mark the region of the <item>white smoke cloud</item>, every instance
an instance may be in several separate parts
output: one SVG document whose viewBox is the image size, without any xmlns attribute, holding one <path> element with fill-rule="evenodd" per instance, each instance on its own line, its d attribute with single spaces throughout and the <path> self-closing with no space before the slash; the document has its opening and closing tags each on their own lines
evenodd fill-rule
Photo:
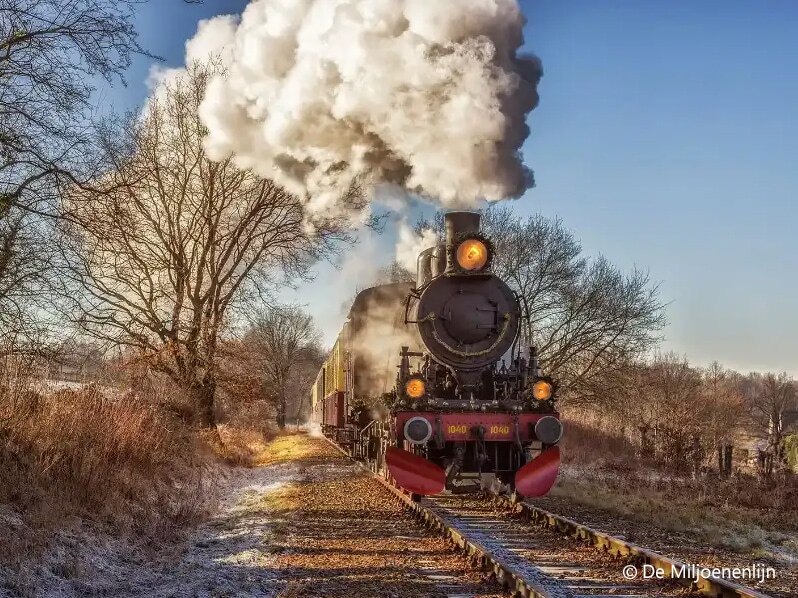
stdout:
<svg viewBox="0 0 798 598">
<path fill-rule="evenodd" d="M 426 249 L 433 247 L 438 243 L 438 237 L 436 232 L 431 229 L 425 229 L 417 233 L 405 222 L 400 222 L 397 227 L 396 260 L 399 265 L 412 272 L 416 272 L 418 257 L 420 253 Z"/>
<path fill-rule="evenodd" d="M 186 62 L 189 63 L 194 61 L 205 62 L 211 59 L 218 59 L 223 65 L 228 66 L 232 63 L 234 58 L 233 51 L 237 27 L 239 22 L 238 18 L 232 15 L 224 15 L 212 19 L 199 21 L 196 35 L 186 43 Z"/>
<path fill-rule="evenodd" d="M 521 195 L 532 183 L 531 172 L 522 165 L 519 149 L 529 132 L 524 119 L 537 103 L 538 60 L 515 55 L 522 42 L 523 18 L 516 0 L 253 0 L 239 20 L 228 16 L 203 22 L 196 37 L 187 44 L 187 58 L 199 61 L 220 54 L 228 72 L 211 80 L 200 114 L 209 131 L 205 146 L 214 160 L 234 156 L 239 165 L 276 180 L 290 191 L 306 199 L 310 217 L 343 211 L 340 199 L 356 182 L 370 193 L 377 184 L 395 185 L 411 193 L 435 199 L 448 207 L 473 206 L 479 199 L 498 200 Z"/>
</svg>

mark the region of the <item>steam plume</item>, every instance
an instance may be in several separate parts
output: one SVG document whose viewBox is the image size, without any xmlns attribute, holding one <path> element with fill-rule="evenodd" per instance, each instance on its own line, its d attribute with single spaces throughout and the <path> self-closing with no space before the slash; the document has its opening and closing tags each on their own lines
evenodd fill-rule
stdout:
<svg viewBox="0 0 798 598">
<path fill-rule="evenodd" d="M 200 113 L 209 130 L 206 146 L 214 160 L 234 156 L 238 164 L 275 180 L 305 200 L 311 217 L 343 210 L 340 198 L 355 184 L 371 192 L 376 184 L 385 183 L 437 200 L 447 207 L 470 207 L 481 199 L 496 200 L 518 196 L 533 184 L 532 173 L 522 163 L 519 150 L 529 131 L 524 119 L 537 103 L 537 84 L 542 73 L 537 58 L 518 56 L 524 20 L 516 0 L 253 0 L 239 21 L 228 16 L 204 22 L 187 47 L 188 58 L 202 60 L 213 54 L 222 59 L 227 71 L 211 80 Z"/>
<path fill-rule="evenodd" d="M 356 362 L 359 388 L 371 397 L 376 397 L 394 387 L 401 346 L 407 346 L 415 352 L 421 349 L 420 340 L 413 327 L 409 327 L 404 324 L 404 313 L 402 309 L 410 284 L 383 288 L 384 295 L 378 300 L 371 300 L 365 307 L 363 317 L 358 332 L 352 339 Z"/>
<path fill-rule="evenodd" d="M 396 246 L 396 260 L 399 265 L 413 273 L 416 271 L 419 254 L 426 249 L 433 247 L 437 244 L 438 240 L 436 232 L 431 229 L 425 229 L 417 233 L 405 222 L 400 222 L 398 226 L 398 234 Z"/>
</svg>

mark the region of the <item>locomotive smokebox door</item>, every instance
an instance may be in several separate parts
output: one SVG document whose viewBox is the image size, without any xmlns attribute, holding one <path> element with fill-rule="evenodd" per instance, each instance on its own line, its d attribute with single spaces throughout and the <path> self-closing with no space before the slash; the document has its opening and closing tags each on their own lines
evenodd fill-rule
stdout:
<svg viewBox="0 0 798 598">
<path fill-rule="evenodd" d="M 446 242 L 449 259 L 446 273 L 433 279 L 424 287 L 412 311 L 424 347 L 432 357 L 452 370 L 461 386 L 466 387 L 477 385 L 482 370 L 500 359 L 511 347 L 519 331 L 520 307 L 513 293 L 505 283 L 490 273 L 491 245 L 479 232 L 480 214 L 456 212 L 446 215 Z M 455 262 L 462 252 L 467 265 L 476 264 L 473 269 L 463 268 Z"/>
<path fill-rule="evenodd" d="M 481 294 L 463 291 L 457 293 L 445 303 L 441 317 L 443 326 L 451 337 L 470 345 L 482 342 L 491 336 L 499 333 L 500 319 L 496 304 Z"/>
</svg>

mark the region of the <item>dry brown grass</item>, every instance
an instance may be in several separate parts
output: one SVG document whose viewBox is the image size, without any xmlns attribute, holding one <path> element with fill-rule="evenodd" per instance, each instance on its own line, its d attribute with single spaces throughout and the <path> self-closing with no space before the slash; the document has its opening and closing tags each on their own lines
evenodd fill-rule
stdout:
<svg viewBox="0 0 798 598">
<path fill-rule="evenodd" d="M 0 389 L 0 507 L 21 523 L 0 537 L 0 562 L 12 566 L 35 556 L 46 547 L 56 530 L 79 518 L 112 533 L 133 533 L 139 537 L 164 538 L 177 532 L 187 523 L 197 520 L 208 508 L 207 476 L 203 474 L 206 458 L 198 438 L 176 420 L 149 403 L 129 397 L 108 398 L 96 387 L 39 394 L 30 386 L 8 380 Z"/>
<path fill-rule="evenodd" d="M 301 461 L 306 462 L 319 460 L 337 454 L 334 448 L 321 439 L 316 440 L 309 437 L 305 433 L 287 432 L 276 437 L 273 441 L 269 442 L 257 456 L 255 460 L 256 465 L 261 466 L 275 465 L 280 463 Z"/>
<path fill-rule="evenodd" d="M 77 390 L 52 390 L 9 360 L 0 359 L 0 566 L 0 595 L 6 590 L 22 596 L 37 596 L 37 587 L 54 577 L 70 581 L 98 574 L 96 559 L 117 558 L 113 551 L 132 551 L 122 558 L 171 548 L 171 540 L 179 540 L 190 526 L 206 516 L 216 503 L 217 491 L 224 487 L 220 464 L 253 467 L 272 452 L 267 445 L 275 433 L 271 420 L 258 410 L 231 412 L 221 403 L 217 414 L 228 423 L 211 432 L 196 429 L 194 409 L 188 397 L 167 380 L 126 370 L 108 386 L 81 387 Z M 77 533 L 86 542 L 86 553 L 76 550 L 72 543 Z"/>
<path fill-rule="evenodd" d="M 721 478 L 711 472 L 695 477 L 677 475 L 671 470 L 641 459 L 637 454 L 636 448 L 618 433 L 612 434 L 605 427 L 583 419 L 579 422 L 567 421 L 563 446 L 564 462 L 569 465 L 551 496 L 595 510 L 645 523 L 654 523 L 664 529 L 680 532 L 688 532 L 715 546 L 746 551 L 757 549 L 764 541 L 779 542 L 784 532 L 798 532 L 798 476 L 787 475 L 765 482 L 752 475 L 738 473 L 729 478 Z"/>
<path fill-rule="evenodd" d="M 786 538 L 785 534 L 795 529 L 795 507 L 788 511 L 751 509 L 730 500 L 723 488 L 709 488 L 698 483 L 681 485 L 667 482 L 655 483 L 640 477 L 610 476 L 599 479 L 581 474 L 575 477 L 566 475 L 552 492 L 551 496 L 556 499 L 566 499 L 570 503 L 644 524 L 652 524 L 662 529 L 687 534 L 711 546 L 746 552 L 759 548 L 766 541 L 779 544 Z"/>
<path fill-rule="evenodd" d="M 608 465 L 614 469 L 637 468 L 636 448 L 623 436 L 606 428 L 605 422 L 597 419 L 592 419 L 586 414 L 580 414 L 579 418 L 564 418 L 564 436 L 561 444 L 564 462 L 577 464 L 590 463 Z"/>
<path fill-rule="evenodd" d="M 205 438 L 209 445 L 212 446 L 217 456 L 229 465 L 247 467 L 253 467 L 259 465 L 259 456 L 267 451 L 270 440 L 275 437 L 276 432 L 266 429 L 262 426 L 258 429 L 226 425 L 219 425 L 216 433 L 212 436 L 206 433 Z"/>
</svg>

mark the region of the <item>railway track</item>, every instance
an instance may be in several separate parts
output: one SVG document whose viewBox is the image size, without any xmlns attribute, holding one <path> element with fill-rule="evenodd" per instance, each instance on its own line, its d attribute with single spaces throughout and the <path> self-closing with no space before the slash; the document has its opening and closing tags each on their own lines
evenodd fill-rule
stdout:
<svg viewBox="0 0 798 598">
<path fill-rule="evenodd" d="M 682 563 L 539 508 L 528 502 L 516 503 L 499 496 L 446 495 L 423 498 L 418 502 L 377 474 L 371 472 L 420 522 L 442 534 L 477 567 L 489 572 L 511 595 L 527 598 L 629 598 L 660 597 L 769 598 L 766 594 L 718 578 L 700 579 L 697 584 L 688 576 L 670 575 L 681 570 Z M 626 578 L 632 566 L 640 573 L 645 565 L 663 570 L 667 574 L 661 579 Z M 349 456 L 340 446 L 331 443 L 345 455 Z"/>
<path fill-rule="evenodd" d="M 567 596 L 576 598 L 609 597 L 639 598 L 645 596 L 711 596 L 726 598 L 763 598 L 765 594 L 720 580 L 702 580 L 696 585 L 692 580 L 667 577 L 660 579 L 628 579 L 623 575 L 627 567 L 634 567 L 639 573 L 646 564 L 668 572 L 681 570 L 681 563 L 539 509 L 528 503 L 514 504 L 501 497 L 480 498 L 457 496 L 443 496 L 423 500 L 421 506 L 434 512 L 462 534 L 477 539 L 495 560 L 507 565 L 520 574 L 509 579 L 508 587 L 520 596 Z M 520 577 L 524 581 L 520 588 L 514 587 Z M 532 589 L 525 593 L 524 584 Z"/>
<path fill-rule="evenodd" d="M 519 515 L 523 521 L 554 530 L 558 534 L 582 541 L 595 549 L 628 560 L 639 570 L 646 564 L 664 571 L 685 571 L 685 563 L 668 557 L 569 519 L 542 509 L 528 502 L 516 504 L 502 497 L 494 498 L 504 507 Z M 756 590 L 725 580 L 712 577 L 702 577 L 696 582 L 689 576 L 671 578 L 673 580 L 703 596 L 710 596 L 720 598 L 768 598 L 768 596 Z"/>
</svg>

